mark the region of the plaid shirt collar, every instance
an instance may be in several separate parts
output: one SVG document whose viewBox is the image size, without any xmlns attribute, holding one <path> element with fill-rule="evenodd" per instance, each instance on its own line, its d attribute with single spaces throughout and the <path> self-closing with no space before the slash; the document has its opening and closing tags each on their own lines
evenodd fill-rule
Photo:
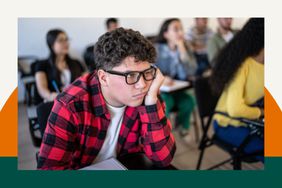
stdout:
<svg viewBox="0 0 282 188">
<path fill-rule="evenodd" d="M 93 111 L 95 115 L 100 117 L 104 115 L 108 119 L 110 119 L 110 115 L 106 105 L 106 102 L 103 95 L 102 96 L 102 92 L 99 80 L 97 74 L 97 70 L 90 75 L 89 82 L 89 88 L 91 95 L 91 102 L 93 107 Z"/>
</svg>

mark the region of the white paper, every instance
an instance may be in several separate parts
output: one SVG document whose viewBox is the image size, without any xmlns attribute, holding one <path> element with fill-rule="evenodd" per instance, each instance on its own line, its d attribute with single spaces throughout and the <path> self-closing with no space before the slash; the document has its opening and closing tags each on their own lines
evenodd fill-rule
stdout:
<svg viewBox="0 0 282 188">
<path fill-rule="evenodd" d="M 81 170 L 127 170 L 127 168 L 125 167 L 118 161 L 114 158 L 110 158 L 110 159 L 105 160 L 101 162 L 97 163 L 94 164 L 80 169 Z"/>
<path fill-rule="evenodd" d="M 170 92 L 179 90 L 190 86 L 190 82 L 186 81 L 174 80 L 173 83 L 173 85 L 167 86 L 168 85 L 163 85 L 160 87 L 160 91 L 163 92 Z"/>
</svg>

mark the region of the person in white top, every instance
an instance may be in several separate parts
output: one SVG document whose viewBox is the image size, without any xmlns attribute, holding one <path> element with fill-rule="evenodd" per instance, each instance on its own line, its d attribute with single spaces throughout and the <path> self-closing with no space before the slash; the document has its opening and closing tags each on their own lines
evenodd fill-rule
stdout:
<svg viewBox="0 0 282 188">
<path fill-rule="evenodd" d="M 78 60 L 74 59 L 69 56 L 69 40 L 67 34 L 63 30 L 57 29 L 53 29 L 48 31 L 46 38 L 47 45 L 49 49 L 49 58 L 41 60 L 35 62 L 34 73 L 36 84 L 35 96 L 34 103 L 38 104 L 41 102 L 53 101 L 60 92 L 73 81 L 84 73 L 84 68 Z"/>
</svg>

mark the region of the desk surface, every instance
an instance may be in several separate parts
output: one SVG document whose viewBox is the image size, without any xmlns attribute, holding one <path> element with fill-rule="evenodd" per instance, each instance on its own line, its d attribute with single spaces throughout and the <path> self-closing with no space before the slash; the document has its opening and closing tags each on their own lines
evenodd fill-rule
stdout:
<svg viewBox="0 0 282 188">
<path fill-rule="evenodd" d="M 188 81 L 186 81 L 174 80 L 172 85 L 171 86 L 163 85 L 160 87 L 160 91 L 166 93 L 174 92 L 177 91 L 184 90 L 188 89 L 192 87 L 192 82 Z"/>
</svg>

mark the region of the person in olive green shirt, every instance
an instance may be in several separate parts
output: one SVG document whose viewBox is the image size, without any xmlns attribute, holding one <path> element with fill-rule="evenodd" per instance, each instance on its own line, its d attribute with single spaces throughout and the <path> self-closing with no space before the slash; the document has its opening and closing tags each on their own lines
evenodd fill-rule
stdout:
<svg viewBox="0 0 282 188">
<path fill-rule="evenodd" d="M 264 116 L 264 112 L 263 108 L 253 105 L 258 101 L 264 97 L 264 18 L 251 18 L 245 25 L 241 31 L 237 33 L 235 37 L 231 40 L 215 59 L 216 64 L 215 64 L 211 78 L 212 89 L 221 94 L 218 102 L 215 111 L 224 113 L 230 116 L 228 117 L 221 114 L 215 114 L 213 122 L 215 133 L 219 138 L 236 147 L 238 147 L 248 135 L 251 130 L 244 124 L 231 118 L 229 117 L 242 118 L 254 120 Z M 264 140 L 255 134 L 246 146 L 244 151 L 247 153 L 251 153 L 256 151 L 260 151 L 264 149 Z M 263 157 L 258 157 L 258 159 L 263 161 Z"/>
<path fill-rule="evenodd" d="M 214 34 L 207 43 L 207 49 L 208 59 L 212 67 L 214 64 L 214 62 L 213 61 L 215 57 L 220 51 L 234 36 L 237 32 L 237 31 L 232 29 L 231 27 L 233 18 L 218 18 L 218 29 L 216 33 L 214 33 Z"/>
</svg>

